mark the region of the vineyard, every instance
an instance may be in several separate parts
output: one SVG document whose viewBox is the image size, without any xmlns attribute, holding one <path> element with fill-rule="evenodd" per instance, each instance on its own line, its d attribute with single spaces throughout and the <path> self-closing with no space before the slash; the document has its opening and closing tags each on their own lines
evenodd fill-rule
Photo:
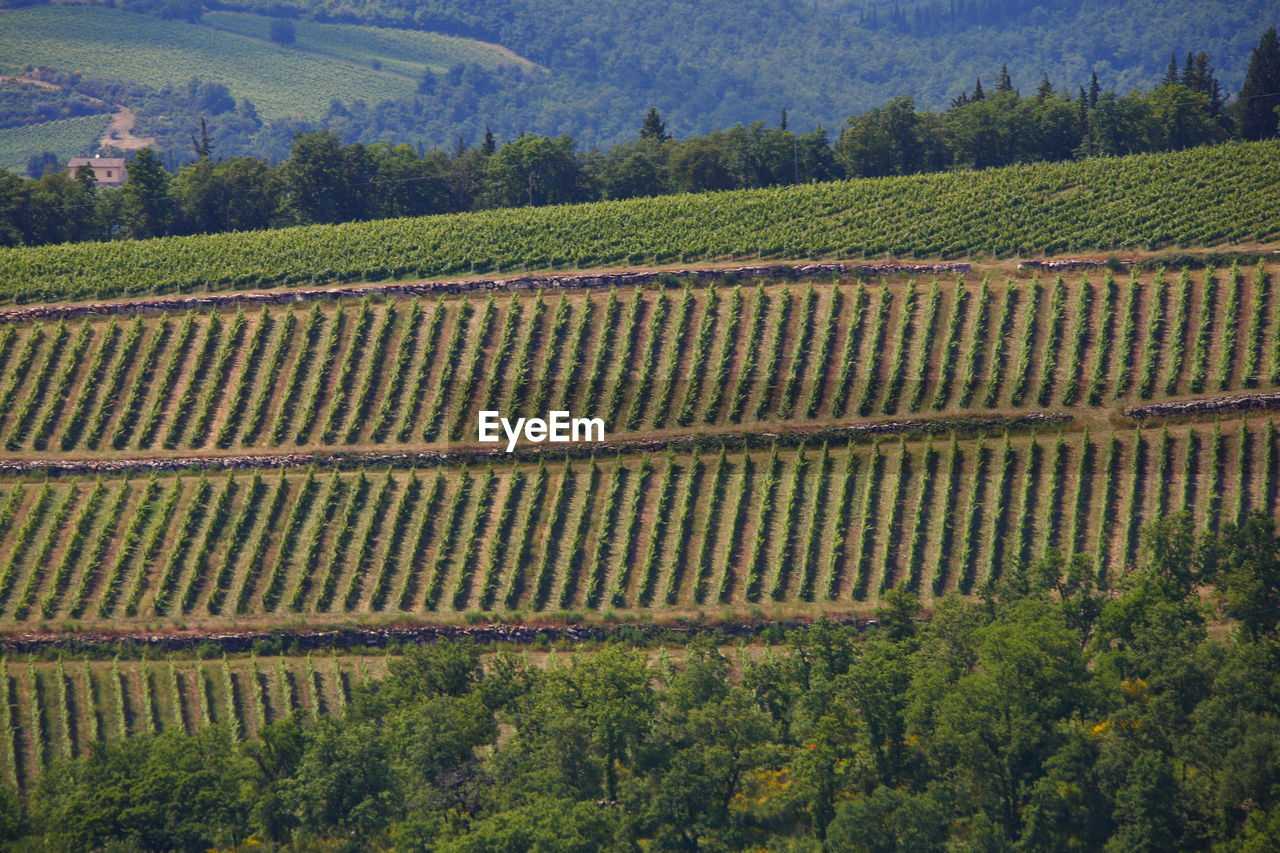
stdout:
<svg viewBox="0 0 1280 853">
<path fill-rule="evenodd" d="M 1023 256 L 1083 251 L 1266 242 L 1280 234 L 1280 145 L 1273 141 L 1198 148 L 1176 153 L 1021 166 L 970 173 L 948 173 L 552 207 L 496 210 L 453 215 L 232 234 L 0 250 L 0 295 L 9 300 L 34 301 L 327 282 L 443 276 L 462 273 L 754 258 Z M 4 19 L 33 12 L 109 12 L 113 10 L 48 8 L 10 12 Z"/>
<path fill-rule="evenodd" d="M 265 725 L 295 713 L 307 718 L 343 712 L 355 687 L 385 672 L 386 658 L 324 656 L 297 658 L 242 658 L 211 661 L 164 659 L 141 661 L 60 661 L 56 663 L 6 661 L 3 665 L 3 700 L 0 704 L 0 771 L 5 781 L 29 791 L 56 761 L 86 755 L 95 742 L 114 742 L 129 736 L 177 730 L 189 733 L 210 725 L 227 725 L 234 740 L 252 737 Z"/>
<path fill-rule="evenodd" d="M 0 129 L 0 168 L 9 169 L 20 174 L 25 173 L 27 163 L 33 152 L 52 151 L 62 160 L 81 155 L 92 149 L 104 132 L 110 120 L 106 115 L 90 115 L 23 126 Z"/>
<path fill-rule="evenodd" d="M 209 626 L 245 618 L 329 621 L 383 614 L 456 614 L 471 611 L 700 609 L 761 604 L 851 606 L 903 585 L 929 599 L 951 590 L 974 593 L 1002 566 L 1032 561 L 1051 548 L 1092 557 L 1102 578 L 1136 558 L 1141 524 L 1185 508 L 1203 525 L 1239 518 L 1252 509 L 1277 510 L 1276 436 L 1272 421 L 1258 419 L 1131 430 L 988 436 L 963 440 L 890 440 L 866 444 L 677 454 L 672 452 L 410 471 L 286 471 L 8 482 L 0 495 L 0 618 L 14 627 L 53 619 L 133 621 L 194 618 Z"/>
<path fill-rule="evenodd" d="M 1115 275 L 1104 270 L 1047 279 L 982 275 L 956 280 L 816 280 L 752 285 L 497 293 L 418 299 L 340 300 L 288 306 L 13 323 L 0 326 L 0 452 L 18 456 L 99 455 L 292 448 L 442 447 L 474 444 L 478 410 L 497 409 L 509 416 L 534 416 L 561 409 L 603 417 L 610 440 L 779 426 L 820 427 L 866 418 L 1061 409 L 1101 426 L 1124 403 L 1280 386 L 1280 296 L 1271 285 L 1275 270 L 1262 267 Z"/>
</svg>

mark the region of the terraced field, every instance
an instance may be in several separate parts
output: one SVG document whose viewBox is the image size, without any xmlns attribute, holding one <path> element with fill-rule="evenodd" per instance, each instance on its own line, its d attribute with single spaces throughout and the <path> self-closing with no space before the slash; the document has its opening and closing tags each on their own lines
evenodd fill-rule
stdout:
<svg viewBox="0 0 1280 853">
<path fill-rule="evenodd" d="M 67 620 L 88 624 L 335 622 L 409 617 L 454 618 L 471 611 L 700 611 L 765 604 L 790 612 L 869 607 L 887 589 L 905 585 L 929 599 L 952 590 L 970 594 L 1014 563 L 1025 564 L 1053 548 L 1089 556 L 1103 581 L 1136 557 L 1141 524 L 1185 507 L 1204 525 L 1276 508 L 1275 431 L 1269 418 L 1138 427 L 1122 413 L 1127 404 L 1280 386 L 1280 305 L 1269 266 L 1114 275 L 1104 269 L 1044 278 L 981 264 L 969 278 L 935 281 L 904 277 L 457 295 L 432 299 L 322 300 L 310 305 L 11 323 L 0 326 L 0 433 L 9 461 L 58 461 L 90 473 L 46 479 L 37 474 L 0 479 L 0 624 L 20 626 Z M 561 408 L 603 416 L 611 443 L 570 457 L 475 457 L 475 413 L 483 407 L 521 415 Z M 338 467 L 254 469 L 251 459 L 218 471 L 221 457 L 282 450 L 345 451 Z M 1053 411 L 1068 418 L 1051 430 L 978 433 L 964 417 Z M 211 457 L 211 471 L 93 474 L 94 462 L 134 457 L 138 465 L 194 454 Z M 934 435 L 839 437 L 839 426 L 942 416 Z M 372 451 L 449 451 L 389 468 L 359 454 Z"/>
<path fill-rule="evenodd" d="M 169 659 L 126 661 L 4 662 L 0 714 L 0 773 L 7 782 L 29 791 L 58 760 L 85 755 L 96 742 L 114 742 L 129 736 L 177 729 L 189 733 L 212 724 L 228 724 L 233 738 L 251 738 L 266 724 L 296 713 L 306 718 L 343 712 L 354 687 L 385 672 L 386 658 L 324 656 L 297 658 L 245 658 L 204 661 Z"/>
<path fill-rule="evenodd" d="M 1103 270 L 1051 278 L 980 274 L 957 280 L 833 280 L 543 293 L 522 292 L 416 299 L 333 301 L 294 306 L 5 324 L 0 329 L 0 454 L 46 458 L 276 449 L 455 448 L 476 443 L 477 411 L 494 408 L 507 416 L 536 416 L 556 408 L 603 417 L 611 441 L 679 433 L 830 426 L 856 419 L 1060 409 L 1101 427 L 1123 403 L 1280 385 L 1280 298 L 1271 285 L 1276 267 L 1114 275 Z"/>
<path fill-rule="evenodd" d="M 583 460 L 441 468 L 423 471 L 296 471 L 83 479 L 7 484 L 0 500 L 0 618 L 13 625 L 63 618 L 138 622 L 192 616 L 211 626 L 241 617 L 329 622 L 383 613 L 446 614 L 465 611 L 656 608 L 686 610 L 768 602 L 848 608 L 900 585 L 917 590 L 927 599 L 953 589 L 970 593 L 1013 560 L 1024 564 L 1052 547 L 1093 557 L 1102 577 L 1134 559 L 1142 523 L 1186 507 L 1204 524 L 1238 517 L 1253 508 L 1276 512 L 1275 432 L 1270 419 L 1149 429 L 913 441 L 692 454 L 632 453 Z"/>
</svg>

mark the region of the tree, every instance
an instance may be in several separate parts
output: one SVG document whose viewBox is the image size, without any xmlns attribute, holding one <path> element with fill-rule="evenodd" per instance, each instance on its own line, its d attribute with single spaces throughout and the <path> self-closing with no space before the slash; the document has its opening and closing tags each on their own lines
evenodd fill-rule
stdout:
<svg viewBox="0 0 1280 853">
<path fill-rule="evenodd" d="M 360 145 L 342 146 L 337 136 L 330 132 L 303 133 L 295 138 L 290 157 L 281 164 L 279 172 L 286 196 L 286 203 L 300 223 L 330 223 L 362 219 L 367 215 L 373 169 L 365 148 Z"/>
<path fill-rule="evenodd" d="M 188 737 L 179 730 L 154 737 L 131 738 L 117 743 L 94 742 L 87 760 L 71 763 L 43 777 L 40 794 L 32 799 L 35 822 L 50 844 L 43 849 L 160 849 L 199 850 L 236 847 L 247 835 L 247 813 L 238 791 L 247 771 L 226 727 L 217 726 Z"/>
<path fill-rule="evenodd" d="M 836 145 L 836 156 L 848 176 L 869 177 L 910 174 L 920 171 L 925 167 L 925 146 L 921 137 L 921 123 L 912 98 L 905 96 L 893 99 L 884 106 L 859 116 L 850 118 Z"/>
<path fill-rule="evenodd" d="M 31 156 L 28 160 L 26 170 L 28 176 L 34 179 L 38 179 L 49 173 L 59 170 L 60 166 L 59 159 L 56 153 L 49 151 L 45 151 Z"/>
<path fill-rule="evenodd" d="M 127 236 L 135 238 L 146 238 L 168 234 L 173 220 L 174 206 L 169 195 L 170 176 L 161 163 L 159 158 L 151 148 L 143 148 L 128 165 L 128 181 L 122 189 L 123 205 L 121 221 Z"/>
<path fill-rule="evenodd" d="M 1214 69 L 1210 62 L 1208 53 L 1202 51 L 1193 55 L 1189 54 L 1179 82 L 1184 86 L 1194 91 L 1204 94 L 1209 100 L 1210 115 L 1217 117 L 1222 113 L 1223 101 L 1221 86 L 1214 74 Z"/>
<path fill-rule="evenodd" d="M 828 849 L 872 853 L 894 853 L 905 849 L 922 853 L 939 853 L 946 849 L 948 814 L 944 805 L 927 793 L 914 793 L 899 788 L 878 787 L 869 794 L 841 803 L 836 815 L 827 832 Z"/>
<path fill-rule="evenodd" d="M 631 146 L 618 146 L 603 155 L 596 163 L 599 187 L 605 198 L 616 199 L 651 196 L 661 194 L 665 189 L 661 176 L 662 161 L 659 156 L 661 149 L 655 150 L 655 145 L 647 140 Z"/>
<path fill-rule="evenodd" d="M 423 159 L 408 145 L 391 146 L 386 143 L 377 143 L 367 149 L 372 175 L 373 188 L 370 195 L 368 216 L 374 219 L 424 215 L 446 212 L 449 207 L 449 190 L 446 178 L 448 160 L 441 152 L 433 152 Z"/>
<path fill-rule="evenodd" d="M 694 137 L 682 141 L 671 156 L 670 167 L 673 183 L 683 191 L 695 192 L 699 191 L 729 189 L 734 186 L 734 180 L 727 164 L 727 153 L 717 140 L 707 137 Z"/>
<path fill-rule="evenodd" d="M 387 738 L 381 729 L 372 723 L 355 723 L 324 719 L 316 727 L 309 740 L 306 751 L 286 792 L 285 800 L 303 830 L 314 837 L 322 837 L 336 829 L 354 836 L 368 838 L 382 831 L 389 822 L 400 813 L 400 793 L 396 788 Z"/>
<path fill-rule="evenodd" d="M 206 119 L 202 116 L 200 120 L 200 132 L 198 137 L 193 134 L 191 138 L 194 153 L 199 160 L 208 160 L 212 154 L 213 144 L 210 139 L 208 132 Z"/>
<path fill-rule="evenodd" d="M 1059 748 L 1063 737 L 1057 722 L 1078 710 L 1087 699 L 1083 688 L 1088 678 L 1080 643 L 1046 599 L 1027 598 L 1010 603 L 994 623 L 975 632 L 978 645 L 974 665 L 938 694 L 929 681 L 914 680 L 910 691 L 911 717 L 927 742 L 929 754 L 939 773 L 954 780 L 966 794 L 966 809 L 990 816 L 1009 840 L 1019 837 L 1024 810 L 1045 759 Z M 931 718 L 937 722 L 931 727 L 920 727 L 920 722 Z"/>
<path fill-rule="evenodd" d="M 293 45 L 296 40 L 296 28 L 293 21 L 285 18 L 276 18 L 271 21 L 269 28 L 269 36 L 272 42 L 282 45 Z"/>
<path fill-rule="evenodd" d="M 1054 94 L 1054 89 L 1047 72 L 1042 74 L 1042 80 L 1037 89 L 1036 96 L 1038 100 L 1042 101 Z"/>
<path fill-rule="evenodd" d="M 656 107 L 650 107 L 643 121 L 640 134 L 640 139 L 652 139 L 662 143 L 671 138 L 661 117 Z"/>
<path fill-rule="evenodd" d="M 1116 795 L 1115 818 L 1118 826 L 1107 845 L 1107 851 L 1148 851 L 1158 853 L 1179 848 L 1176 812 L 1170 805 L 1176 800 L 1177 790 L 1172 768 L 1167 757 L 1154 751 L 1143 750 L 1131 765 L 1124 786 Z"/>
<path fill-rule="evenodd" d="M 1276 113 L 1280 106 L 1280 39 L 1277 35 L 1277 29 L 1273 26 L 1264 33 L 1257 47 L 1253 50 L 1245 79 L 1236 102 L 1236 115 L 1241 136 L 1249 140 L 1265 139 L 1276 135 L 1280 114 Z"/>
<path fill-rule="evenodd" d="M 1277 539 L 1274 520 L 1265 513 L 1255 510 L 1242 525 L 1228 525 L 1222 533 L 1215 584 L 1224 595 L 1226 615 L 1239 621 L 1244 633 L 1251 638 L 1276 634 L 1280 619 L 1280 539 Z"/>
<path fill-rule="evenodd" d="M 996 92 L 1014 92 L 1013 83 L 1006 64 L 1002 64 L 1000 71 L 997 77 L 996 88 Z"/>
<path fill-rule="evenodd" d="M 576 153 L 573 140 L 566 136 L 552 138 L 531 134 L 525 134 L 498 149 L 485 165 L 485 185 L 481 202 L 488 207 L 510 207 L 568 203 L 586 200 L 590 195 L 588 180 Z"/>
<path fill-rule="evenodd" d="M 1222 141 L 1225 137 L 1225 130 L 1215 118 L 1210 96 L 1180 84 L 1159 87 L 1145 97 L 1145 102 L 1149 112 L 1147 138 L 1148 150 L 1175 150 Z"/>
</svg>

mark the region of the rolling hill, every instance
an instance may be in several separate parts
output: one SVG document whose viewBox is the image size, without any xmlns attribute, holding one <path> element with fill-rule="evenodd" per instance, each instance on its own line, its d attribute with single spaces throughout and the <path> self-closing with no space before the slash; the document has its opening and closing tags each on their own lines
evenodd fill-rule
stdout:
<svg viewBox="0 0 1280 853">
<path fill-rule="evenodd" d="M 355 27 L 302 24 L 296 46 L 285 47 L 266 40 L 266 20 L 250 15 L 225 14 L 212 16 L 219 26 L 201 26 L 101 6 L 36 6 L 9 11 L 0 17 L 0 67 L 16 70 L 35 64 L 98 77 L 137 81 L 153 87 L 184 86 L 193 77 L 226 84 L 234 97 L 250 99 L 263 117 L 299 116 L 316 118 L 324 114 L 334 99 L 369 101 L 410 98 L 415 92 L 418 78 L 426 68 L 441 70 L 464 60 L 493 67 L 519 63 L 496 50 L 464 39 Z M 384 70 L 373 69 L 376 60 Z"/>
</svg>

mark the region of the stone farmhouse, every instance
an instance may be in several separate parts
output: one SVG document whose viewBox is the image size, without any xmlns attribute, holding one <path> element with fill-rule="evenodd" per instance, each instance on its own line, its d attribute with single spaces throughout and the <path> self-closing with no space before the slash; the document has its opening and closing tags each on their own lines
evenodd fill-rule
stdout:
<svg viewBox="0 0 1280 853">
<path fill-rule="evenodd" d="M 103 186 L 117 187 L 123 185 L 127 180 L 127 170 L 125 158 L 116 157 L 78 157 L 70 159 L 67 166 L 69 174 L 74 177 L 80 166 L 89 165 L 93 170 L 96 185 Z"/>
</svg>

